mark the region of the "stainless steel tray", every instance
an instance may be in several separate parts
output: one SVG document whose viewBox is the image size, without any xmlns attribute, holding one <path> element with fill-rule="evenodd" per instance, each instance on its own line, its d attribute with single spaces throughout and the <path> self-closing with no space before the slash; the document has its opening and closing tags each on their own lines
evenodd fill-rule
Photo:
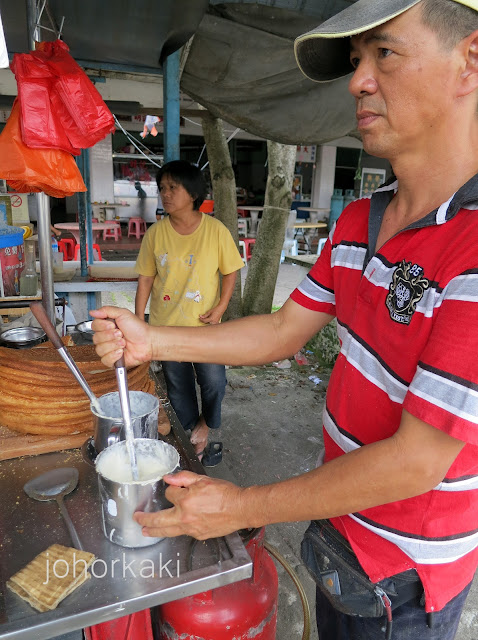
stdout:
<svg viewBox="0 0 478 640">
<path fill-rule="evenodd" d="M 4 640 L 44 640 L 57 635 L 103 622 L 163 603 L 232 583 L 252 575 L 252 563 L 238 533 L 215 540 L 197 543 L 185 536 L 163 540 L 152 546 L 135 550 L 120 547 L 108 541 L 103 534 L 96 474 L 93 466 L 85 460 L 80 449 L 15 459 L 0 462 L 0 490 L 2 509 L 0 524 L 0 637 Z M 55 502 L 39 503 L 28 498 L 22 488 L 28 479 L 49 469 L 63 466 L 74 466 L 80 471 L 79 487 L 66 498 L 65 502 L 84 547 L 99 559 L 94 568 L 95 575 L 51 612 L 39 613 L 5 587 L 7 579 L 53 543 L 73 546 Z M 180 424 L 172 412 L 172 433 L 164 439 L 175 445 L 180 453 L 183 467 L 204 473 Z"/>
</svg>

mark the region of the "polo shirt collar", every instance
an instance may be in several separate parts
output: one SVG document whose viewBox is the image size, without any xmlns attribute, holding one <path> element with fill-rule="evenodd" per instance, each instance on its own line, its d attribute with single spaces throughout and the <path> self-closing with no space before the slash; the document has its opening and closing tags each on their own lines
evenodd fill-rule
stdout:
<svg viewBox="0 0 478 640">
<path fill-rule="evenodd" d="M 408 226 L 404 230 L 415 229 L 442 224 L 451 219 L 463 208 L 478 209 L 478 173 L 467 182 L 447 201 L 424 217 Z M 368 245 L 365 266 L 373 256 L 373 249 L 376 245 L 381 223 L 386 209 L 398 189 L 398 181 L 393 175 L 388 181 L 373 193 L 370 206 L 368 232 Z"/>
</svg>

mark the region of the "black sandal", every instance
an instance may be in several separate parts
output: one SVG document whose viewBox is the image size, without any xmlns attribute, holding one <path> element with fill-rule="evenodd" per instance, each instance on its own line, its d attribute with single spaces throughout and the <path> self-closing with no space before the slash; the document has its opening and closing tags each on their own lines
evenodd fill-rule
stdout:
<svg viewBox="0 0 478 640">
<path fill-rule="evenodd" d="M 223 446 L 222 442 L 210 442 L 203 451 L 203 456 L 201 462 L 204 467 L 213 467 L 218 465 L 222 460 L 223 450 Z"/>
</svg>

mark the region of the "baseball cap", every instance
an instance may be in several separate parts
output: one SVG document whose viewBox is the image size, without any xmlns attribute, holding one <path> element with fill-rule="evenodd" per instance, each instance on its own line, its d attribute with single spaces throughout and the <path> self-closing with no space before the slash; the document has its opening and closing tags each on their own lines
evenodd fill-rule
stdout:
<svg viewBox="0 0 478 640">
<path fill-rule="evenodd" d="M 299 67 L 305 76 L 317 82 L 325 82 L 350 74 L 353 70 L 349 57 L 350 53 L 348 38 L 381 25 L 398 16 L 419 3 L 422 0 L 358 0 L 349 7 L 324 22 L 315 29 L 300 36 L 295 40 L 294 47 L 295 56 Z M 478 0 L 453 0 L 459 4 L 478 11 Z"/>
</svg>

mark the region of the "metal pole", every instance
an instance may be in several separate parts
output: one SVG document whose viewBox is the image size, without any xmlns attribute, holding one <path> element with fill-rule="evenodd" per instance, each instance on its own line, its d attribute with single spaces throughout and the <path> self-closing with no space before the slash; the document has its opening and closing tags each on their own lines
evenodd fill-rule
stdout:
<svg viewBox="0 0 478 640">
<path fill-rule="evenodd" d="M 39 30 L 37 26 L 37 11 L 36 0 L 26 0 L 27 31 L 28 41 L 27 46 L 29 50 L 35 50 L 35 42 L 39 40 Z"/>
<path fill-rule="evenodd" d="M 163 91 L 164 123 L 163 133 L 164 139 L 164 162 L 180 159 L 180 52 L 177 51 L 167 57 L 163 66 L 164 71 L 163 78 Z"/>
<path fill-rule="evenodd" d="M 50 221 L 49 197 L 44 193 L 36 193 L 37 207 L 37 214 L 38 218 L 37 223 L 38 238 L 41 279 L 42 303 L 51 322 L 55 325 L 55 299 L 53 279 L 53 266 Z"/>
<path fill-rule="evenodd" d="M 85 226 L 86 220 L 86 200 L 84 192 L 78 192 L 77 195 L 78 212 L 79 234 L 80 254 L 81 276 L 86 276 L 88 272 L 87 268 L 86 253 L 86 230 Z M 84 155 L 82 150 L 82 154 L 78 157 L 77 162 L 81 175 L 84 176 Z"/>
<path fill-rule="evenodd" d="M 50 225 L 51 225 L 49 197 L 44 193 L 36 193 L 38 239 L 39 249 L 40 270 L 42 297 L 42 303 L 51 322 L 55 325 L 55 314 L 53 272 L 53 266 Z M 37 26 L 37 9 L 36 0 L 26 0 L 26 6 L 28 34 L 28 48 L 34 50 L 35 48 L 35 42 L 39 40 L 39 30 Z"/>
</svg>

